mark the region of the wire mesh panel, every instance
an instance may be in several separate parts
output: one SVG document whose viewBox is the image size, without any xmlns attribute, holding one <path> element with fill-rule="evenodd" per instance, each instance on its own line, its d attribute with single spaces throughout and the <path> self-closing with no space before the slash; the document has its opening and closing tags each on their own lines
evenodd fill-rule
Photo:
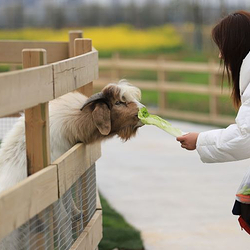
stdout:
<svg viewBox="0 0 250 250">
<path fill-rule="evenodd" d="M 72 185 L 70 189 L 65 192 L 61 198 L 41 212 L 17 229 L 11 233 L 0 242 L 0 249 L 5 250 L 66 250 L 70 248 L 89 222 L 96 211 L 96 178 L 95 163 Z"/>
<path fill-rule="evenodd" d="M 14 124 L 17 122 L 18 118 L 19 117 L 3 117 L 5 118 L 0 118 L 0 141 L 4 138 L 6 134 L 10 131 Z"/>
</svg>

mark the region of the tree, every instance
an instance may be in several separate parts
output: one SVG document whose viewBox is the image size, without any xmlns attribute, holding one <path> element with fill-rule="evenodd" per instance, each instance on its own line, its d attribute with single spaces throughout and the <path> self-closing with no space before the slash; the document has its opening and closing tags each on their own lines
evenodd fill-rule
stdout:
<svg viewBox="0 0 250 250">
<path fill-rule="evenodd" d="M 195 27 L 194 34 L 194 48 L 199 51 L 203 50 L 202 49 L 202 14 L 200 6 L 198 2 L 198 1 L 193 4 L 193 9 L 194 23 Z"/>
<path fill-rule="evenodd" d="M 56 29 L 60 29 L 64 27 L 66 23 L 65 10 L 63 7 L 51 5 L 47 5 L 46 7 L 45 22 L 45 26 L 47 26 L 52 27 Z"/>
<path fill-rule="evenodd" d="M 7 26 L 7 28 L 13 29 L 18 28 L 22 28 L 24 24 L 24 9 L 22 3 L 17 3 L 17 4 L 7 7 L 6 8 L 4 14 L 5 12 L 5 18 Z"/>
</svg>

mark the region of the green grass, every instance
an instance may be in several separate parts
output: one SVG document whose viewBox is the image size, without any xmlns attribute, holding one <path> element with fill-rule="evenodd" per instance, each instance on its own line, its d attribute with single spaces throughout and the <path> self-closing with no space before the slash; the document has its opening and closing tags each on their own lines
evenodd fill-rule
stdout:
<svg viewBox="0 0 250 250">
<path fill-rule="evenodd" d="M 164 53 L 171 54 L 178 53 L 183 50 L 181 46 L 174 46 L 176 47 L 164 48 L 165 47 L 154 49 L 136 50 L 130 49 L 132 48 L 125 50 L 119 50 L 115 51 L 116 53 L 117 52 L 124 58 L 129 57 L 127 58 L 135 57 L 142 58 L 147 57 L 147 58 L 151 57 L 155 57 L 157 55 L 166 54 Z M 102 58 L 108 58 L 112 56 L 114 52 L 114 51 L 109 50 L 104 51 L 104 50 L 99 51 L 99 57 Z"/>
<path fill-rule="evenodd" d="M 194 111 L 202 113 L 209 113 L 209 98 L 207 95 L 203 95 L 186 93 L 178 93 L 172 92 L 166 95 L 169 102 L 168 107 L 172 109 L 175 109 L 183 111 Z"/>
<path fill-rule="evenodd" d="M 10 66 L 8 65 L 2 65 L 4 64 L 0 65 L 0 72 L 6 72 L 10 70 Z"/>
<path fill-rule="evenodd" d="M 209 74 L 207 73 L 201 73 L 183 72 L 168 72 L 167 75 L 167 80 L 174 82 L 182 82 L 196 84 L 208 84 L 209 82 Z"/>
<path fill-rule="evenodd" d="M 99 245 L 99 250 L 112 250 L 116 248 L 120 250 L 140 250 L 144 249 L 142 241 L 140 236 L 140 232 L 134 228 L 125 221 L 122 216 L 115 211 L 102 196 L 100 196 L 103 212 L 103 238 Z"/>
<path fill-rule="evenodd" d="M 205 114 L 209 113 L 209 97 L 206 95 L 186 93 L 179 93 L 171 92 L 165 95 L 168 103 L 168 108 L 174 109 L 182 111 L 192 111 L 196 112 L 205 113 Z M 218 103 L 217 101 L 218 109 L 218 113 L 222 115 L 236 116 L 236 112 L 231 101 L 229 97 L 225 96 L 222 97 L 218 98 Z M 151 107 L 156 107 L 158 102 L 158 93 L 155 91 L 142 91 L 142 100 L 141 102 L 145 105 Z"/>
<path fill-rule="evenodd" d="M 172 92 L 165 95 L 168 102 L 168 107 L 172 109 L 175 109 L 185 111 L 194 111 L 204 113 L 209 113 L 209 97 L 205 95 L 192 94 L 188 93 L 178 93 Z M 142 91 L 142 103 L 146 105 L 147 106 L 157 106 L 158 98 L 158 93 L 155 91 Z"/>
<path fill-rule="evenodd" d="M 201 73 L 181 72 L 167 72 L 166 76 L 166 80 L 174 82 L 183 82 L 195 84 L 208 84 L 209 80 L 209 74 L 207 73 Z M 136 70 L 138 71 L 132 70 L 120 70 L 121 79 L 122 78 L 134 80 L 142 80 L 153 81 L 157 81 L 157 72 L 148 70 Z M 109 70 L 105 69 L 105 70 L 101 69 L 99 74 L 107 74 Z"/>
<path fill-rule="evenodd" d="M 154 57 L 157 55 L 166 53 L 170 54 L 179 53 L 182 49 L 182 47 L 180 46 L 175 46 L 177 47 L 169 48 L 163 48 L 151 49 L 141 50 L 137 51 L 132 49 L 126 50 L 118 50 L 114 52 L 118 52 L 123 58 L 129 57 L 127 58 L 136 57 L 140 58 L 149 57 Z M 113 55 L 114 51 L 109 50 L 103 51 L 105 50 L 99 50 L 99 58 L 109 58 Z"/>
<path fill-rule="evenodd" d="M 155 71 L 145 70 L 121 70 L 120 72 L 121 78 L 135 80 L 142 80 L 153 81 L 157 80 L 157 73 Z"/>
</svg>

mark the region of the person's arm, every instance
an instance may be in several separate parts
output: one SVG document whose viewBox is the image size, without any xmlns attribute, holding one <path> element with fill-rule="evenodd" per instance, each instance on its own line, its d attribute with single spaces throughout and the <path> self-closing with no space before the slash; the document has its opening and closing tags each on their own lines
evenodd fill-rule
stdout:
<svg viewBox="0 0 250 250">
<path fill-rule="evenodd" d="M 188 150 L 192 150 L 196 149 L 199 154 L 202 161 L 206 163 L 225 162 L 240 160 L 242 160 L 250 157 L 250 133 L 245 133 L 243 134 L 237 124 L 233 124 L 225 129 L 210 130 L 210 131 L 198 133 L 190 133 L 181 137 L 177 137 L 177 141 L 180 141 L 181 147 Z"/>
<path fill-rule="evenodd" d="M 236 124 L 233 124 L 224 129 L 220 129 L 212 130 L 206 132 L 196 133 L 191 133 L 177 138 L 177 140 L 181 142 L 182 147 L 187 149 L 192 150 L 196 149 L 199 154 L 202 161 L 207 163 L 222 162 L 241 160 L 248 158 L 250 158 L 250 102 L 245 101 L 242 105 L 239 110 L 238 114 L 236 118 Z"/>
<path fill-rule="evenodd" d="M 225 162 L 241 160 L 246 159 L 250 157 L 250 133 L 245 130 L 244 126 L 239 126 L 239 124 L 234 124 L 224 129 L 213 130 L 209 131 L 200 133 L 197 140 L 196 147 L 197 151 L 199 154 L 202 161 L 208 163 L 221 162 Z"/>
</svg>

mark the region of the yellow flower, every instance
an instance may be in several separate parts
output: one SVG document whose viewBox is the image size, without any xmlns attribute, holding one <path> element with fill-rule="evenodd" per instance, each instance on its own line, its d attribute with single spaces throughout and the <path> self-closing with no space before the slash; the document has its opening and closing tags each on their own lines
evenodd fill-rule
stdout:
<svg viewBox="0 0 250 250">
<path fill-rule="evenodd" d="M 168 25 L 145 29 L 136 29 L 132 26 L 128 25 L 115 25 L 117 26 L 105 27 L 87 27 L 83 29 L 84 37 L 92 39 L 93 45 L 98 51 L 142 51 L 162 49 L 181 47 L 182 43 L 181 38 L 172 25 Z M 0 39 L 27 40 L 61 41 L 68 41 L 68 31 L 73 29 L 63 29 L 59 30 L 47 29 L 42 29 L 27 28 L 19 30 L 0 30 Z"/>
</svg>

